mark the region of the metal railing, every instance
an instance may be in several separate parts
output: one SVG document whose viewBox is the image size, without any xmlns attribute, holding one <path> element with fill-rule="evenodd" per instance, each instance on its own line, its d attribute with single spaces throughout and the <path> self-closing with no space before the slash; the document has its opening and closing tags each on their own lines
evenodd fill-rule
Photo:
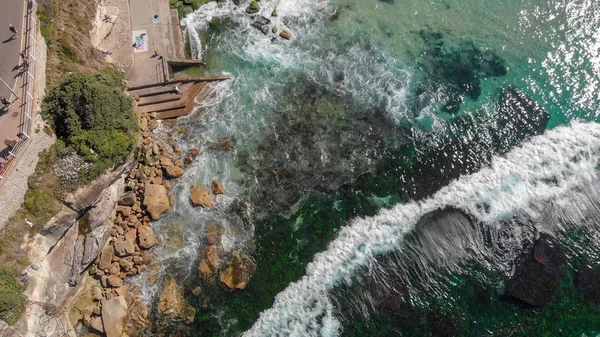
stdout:
<svg viewBox="0 0 600 337">
<path fill-rule="evenodd" d="M 0 182 L 2 182 L 12 164 L 16 159 L 19 152 L 29 140 L 29 136 L 31 131 L 31 119 L 34 103 L 33 90 L 35 77 L 34 75 L 36 56 L 36 41 L 35 37 L 37 29 L 37 13 L 36 15 L 37 5 L 34 0 L 25 0 L 27 5 L 26 10 L 26 15 L 25 26 L 23 31 L 24 39 L 24 50 L 26 57 L 23 61 L 25 65 L 24 68 L 25 72 L 22 78 L 22 92 L 20 106 L 21 112 L 18 137 L 17 143 L 8 153 L 8 157 L 6 162 L 0 170 Z"/>
</svg>

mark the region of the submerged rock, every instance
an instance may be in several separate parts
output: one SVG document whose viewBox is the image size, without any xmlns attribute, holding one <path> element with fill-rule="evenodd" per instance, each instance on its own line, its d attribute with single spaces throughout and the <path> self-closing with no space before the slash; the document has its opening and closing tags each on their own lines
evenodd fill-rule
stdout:
<svg viewBox="0 0 600 337">
<path fill-rule="evenodd" d="M 134 205 L 136 201 L 136 197 L 135 193 L 131 192 L 127 192 L 122 194 L 118 202 L 119 205 L 124 206 L 132 206 Z"/>
<path fill-rule="evenodd" d="M 542 237 L 535 242 L 533 250 L 524 254 L 520 257 L 514 274 L 507 283 L 506 295 L 531 306 L 540 307 L 555 299 L 558 290 L 559 282 L 559 274 L 558 270 L 563 260 L 562 255 L 558 249 L 552 245 L 548 238 Z"/>
<path fill-rule="evenodd" d="M 214 195 L 225 194 L 226 194 L 226 190 L 218 180 L 213 180 L 212 183 L 212 192 Z"/>
<path fill-rule="evenodd" d="M 279 35 L 283 38 L 287 40 L 290 40 L 291 38 L 291 34 L 290 32 L 286 30 L 282 30 Z"/>
<path fill-rule="evenodd" d="M 267 35 L 269 31 L 269 25 L 271 21 L 267 18 L 263 16 L 258 16 L 256 20 L 252 24 L 252 26 L 258 29 L 265 35 Z"/>
<path fill-rule="evenodd" d="M 145 185 L 145 190 L 143 204 L 148 212 L 152 220 L 158 220 L 166 212 L 170 209 L 170 204 L 169 200 L 167 196 L 167 192 L 165 187 L 161 185 L 149 184 Z"/>
<path fill-rule="evenodd" d="M 189 304 L 185 298 L 181 290 L 174 279 L 170 278 L 164 283 L 158 302 L 158 312 L 162 315 L 170 318 L 179 320 L 180 319 L 189 324 L 192 324 L 195 314 L 195 308 Z"/>
<path fill-rule="evenodd" d="M 105 333 L 107 337 L 121 337 L 123 330 L 123 322 L 127 315 L 127 305 L 124 296 L 116 296 L 109 300 L 102 300 L 102 320 Z"/>
<path fill-rule="evenodd" d="M 233 149 L 235 146 L 236 141 L 234 137 L 218 137 L 216 142 L 210 145 L 210 149 L 214 150 L 218 150 L 225 151 Z M 198 153 L 191 151 L 192 155 L 194 156 Z"/>
<path fill-rule="evenodd" d="M 513 87 L 509 87 L 503 90 L 495 109 L 497 114 L 496 124 L 496 128 L 493 139 L 499 151 L 507 151 L 512 147 L 533 136 L 543 133 L 550 118 L 549 113 L 539 104 L 527 96 L 521 91 Z"/>
<path fill-rule="evenodd" d="M 249 6 L 247 7 L 246 12 L 249 14 L 255 14 L 259 12 L 260 11 L 260 7 L 257 1 L 256 0 L 252 0 Z"/>
<path fill-rule="evenodd" d="M 138 244 L 140 248 L 145 249 L 149 249 L 159 244 L 159 241 L 155 232 L 152 227 L 146 225 L 142 225 L 137 228 L 138 240 Z"/>
<path fill-rule="evenodd" d="M 208 189 L 202 186 L 191 186 L 191 193 L 190 197 L 193 207 L 213 208 L 214 204 L 213 198 Z"/>
<path fill-rule="evenodd" d="M 600 268 L 596 267 L 590 268 L 586 266 L 576 274 L 576 286 L 578 291 L 583 297 L 585 301 L 588 301 L 593 303 L 600 304 Z"/>
<path fill-rule="evenodd" d="M 165 174 L 167 177 L 171 179 L 178 178 L 184 175 L 184 171 L 181 167 L 173 165 L 171 165 L 164 168 Z"/>
<path fill-rule="evenodd" d="M 224 286 L 230 290 L 240 290 L 245 288 L 251 277 L 256 271 L 256 264 L 249 256 L 241 252 L 234 252 L 232 258 L 222 269 L 219 276 L 219 280 Z"/>
</svg>

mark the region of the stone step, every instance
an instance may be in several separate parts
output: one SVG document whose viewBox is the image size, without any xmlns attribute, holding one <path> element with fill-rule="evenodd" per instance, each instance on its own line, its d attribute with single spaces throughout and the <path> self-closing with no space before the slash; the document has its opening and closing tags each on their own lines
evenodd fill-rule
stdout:
<svg viewBox="0 0 600 337">
<path fill-rule="evenodd" d="M 135 96 L 144 97 L 164 94 L 171 93 L 175 91 L 175 86 L 182 84 L 178 81 L 177 83 L 165 84 L 167 85 L 154 86 L 134 88 L 129 89 L 128 92 L 131 97 Z"/>
<path fill-rule="evenodd" d="M 153 104 L 165 103 L 179 100 L 183 97 L 173 92 L 169 93 L 164 94 L 149 96 L 145 96 L 141 97 L 137 104 L 138 106 L 139 107 L 148 105 Z"/>
<path fill-rule="evenodd" d="M 145 105 L 146 106 L 138 106 L 137 108 L 140 113 L 146 113 L 157 112 L 157 118 L 161 120 L 161 117 L 158 117 L 158 113 L 165 112 L 172 110 L 181 110 L 179 109 L 187 110 L 187 113 L 189 113 L 193 107 L 195 103 L 195 99 L 202 90 L 206 85 L 206 82 L 198 82 L 200 83 L 195 83 L 190 86 L 185 90 L 183 95 L 178 95 L 181 99 L 174 101 L 170 101 L 162 103 Z M 189 110 L 185 108 L 192 106 Z M 170 118 L 175 118 L 173 117 L 167 117 Z"/>
</svg>

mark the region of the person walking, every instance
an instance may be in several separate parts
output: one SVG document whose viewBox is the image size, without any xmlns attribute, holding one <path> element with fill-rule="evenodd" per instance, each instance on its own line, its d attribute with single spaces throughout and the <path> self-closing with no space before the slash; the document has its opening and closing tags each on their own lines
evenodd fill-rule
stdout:
<svg viewBox="0 0 600 337">
<path fill-rule="evenodd" d="M 15 27 L 11 24 L 9 24 L 9 30 L 13 33 L 13 37 L 18 38 L 18 33 Z"/>
</svg>

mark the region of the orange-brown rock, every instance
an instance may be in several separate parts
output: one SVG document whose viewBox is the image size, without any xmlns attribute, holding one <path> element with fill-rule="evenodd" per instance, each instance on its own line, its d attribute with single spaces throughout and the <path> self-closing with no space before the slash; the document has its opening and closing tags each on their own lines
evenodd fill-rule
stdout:
<svg viewBox="0 0 600 337">
<path fill-rule="evenodd" d="M 218 180 L 213 180 L 212 183 L 212 191 L 214 195 L 225 194 L 226 194 L 226 190 Z"/>
<path fill-rule="evenodd" d="M 198 267 L 198 270 L 200 277 L 206 281 L 208 281 L 215 275 L 216 271 L 212 270 L 209 265 L 208 261 L 206 259 L 202 259 Z"/>
<path fill-rule="evenodd" d="M 122 279 L 117 275 L 110 275 L 109 277 L 108 275 L 107 281 L 108 285 L 115 288 L 120 287 L 123 285 L 123 279 Z"/>
<path fill-rule="evenodd" d="M 183 176 L 184 172 L 183 168 L 182 168 L 179 166 L 174 165 L 170 165 L 170 166 L 165 167 L 164 171 L 166 176 L 171 179 L 176 178 Z"/>
<path fill-rule="evenodd" d="M 231 261 L 228 262 L 221 271 L 219 277 L 219 281 L 230 290 L 237 290 L 244 289 L 251 277 L 256 271 L 256 265 L 252 259 L 244 253 L 238 252 L 234 252 Z"/>
<path fill-rule="evenodd" d="M 214 206 L 213 197 L 208 189 L 202 186 L 192 186 L 191 190 L 191 194 L 190 198 L 193 206 L 196 207 L 210 208 Z"/>
<path fill-rule="evenodd" d="M 166 281 L 164 285 L 158 301 L 158 312 L 167 317 L 174 319 L 182 319 L 188 324 L 192 323 L 195 315 L 195 308 L 189 304 L 183 295 L 175 280 L 170 278 Z"/>
<path fill-rule="evenodd" d="M 219 258 L 218 254 L 217 247 L 213 245 L 205 247 L 205 257 L 211 269 L 216 271 L 219 267 Z"/>
<path fill-rule="evenodd" d="M 156 234 L 152 227 L 143 225 L 137 228 L 138 239 L 138 243 L 139 247 L 145 249 L 149 249 L 159 244 L 159 242 Z"/>
<path fill-rule="evenodd" d="M 113 256 L 114 255 L 114 251 L 113 247 L 109 244 L 107 244 L 102 250 L 99 263 L 98 266 L 99 269 L 107 269 L 111 265 Z"/>
<path fill-rule="evenodd" d="M 291 38 L 291 34 L 290 32 L 286 30 L 282 30 L 279 35 L 283 38 L 287 40 L 290 40 Z"/>
<path fill-rule="evenodd" d="M 172 146 L 174 153 L 176 153 L 178 155 L 182 155 L 184 152 L 179 146 L 175 145 Z"/>
<path fill-rule="evenodd" d="M 190 165 L 192 164 L 194 160 L 193 160 L 192 156 L 189 155 L 185 157 L 184 161 L 184 165 Z"/>
<path fill-rule="evenodd" d="M 167 191 L 165 187 L 161 185 L 155 185 L 147 184 L 145 188 L 143 204 L 148 212 L 150 216 L 154 220 L 158 220 L 166 212 L 170 209 L 170 204 L 169 200 L 167 196 Z"/>
</svg>

